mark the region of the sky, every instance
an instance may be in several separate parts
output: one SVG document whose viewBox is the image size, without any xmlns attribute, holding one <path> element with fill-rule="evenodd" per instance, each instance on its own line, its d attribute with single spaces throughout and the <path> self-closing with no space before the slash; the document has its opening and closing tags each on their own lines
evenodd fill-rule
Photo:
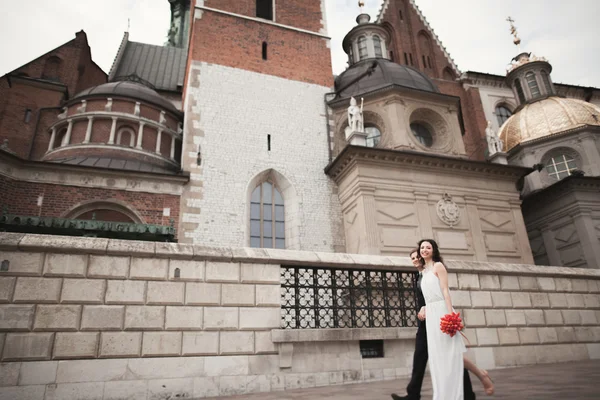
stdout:
<svg viewBox="0 0 600 400">
<path fill-rule="evenodd" d="M 596 22 L 600 11 L 600 1 L 594 0 L 414 0 L 461 71 L 474 71 L 504 75 L 506 66 L 518 51 L 513 44 L 506 18 L 512 16 L 522 41 L 521 49 L 547 58 L 553 66 L 552 81 L 575 85 L 600 87 L 600 25 Z M 168 0 L 34 0 L 15 2 L 7 0 L 0 0 L 0 76 L 7 73 L 74 38 L 75 32 L 83 29 L 87 34 L 94 61 L 108 74 L 129 21 L 130 40 L 161 45 L 165 43 L 170 20 Z M 326 0 L 327 26 L 331 42 L 333 73 L 338 74 L 345 70 L 347 58 L 341 47 L 343 37 L 356 24 L 355 19 L 359 12 L 356 0 Z M 383 0 L 366 0 L 365 10 L 375 21 Z"/>
</svg>

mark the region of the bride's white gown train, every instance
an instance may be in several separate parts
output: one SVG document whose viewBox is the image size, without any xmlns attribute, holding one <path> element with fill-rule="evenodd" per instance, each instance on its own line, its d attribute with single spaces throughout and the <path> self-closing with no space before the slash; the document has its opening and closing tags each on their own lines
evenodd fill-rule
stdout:
<svg viewBox="0 0 600 400">
<path fill-rule="evenodd" d="M 429 367 L 432 379 L 433 395 L 433 400 L 463 400 L 464 396 L 463 389 L 463 375 L 464 369 L 463 354 L 466 350 L 462 337 L 458 332 L 453 338 L 440 330 L 440 319 L 448 313 L 438 278 L 431 270 L 427 269 L 423 273 L 421 287 L 426 303 L 426 321 L 427 341 L 429 357 Z"/>
</svg>

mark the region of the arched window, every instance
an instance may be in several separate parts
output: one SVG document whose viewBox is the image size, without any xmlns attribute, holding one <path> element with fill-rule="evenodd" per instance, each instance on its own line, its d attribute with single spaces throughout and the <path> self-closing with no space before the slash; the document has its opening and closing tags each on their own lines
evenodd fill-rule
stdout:
<svg viewBox="0 0 600 400">
<path fill-rule="evenodd" d="M 44 67 L 42 75 L 42 79 L 57 81 L 59 80 L 58 76 L 60 67 L 62 61 L 59 57 L 55 56 L 50 56 L 46 61 Z"/>
<path fill-rule="evenodd" d="M 362 60 L 368 58 L 367 44 L 367 40 L 365 36 L 360 36 L 358 40 L 359 56 L 359 60 Z"/>
<path fill-rule="evenodd" d="M 539 87 L 534 73 L 532 72 L 528 72 L 525 76 L 527 83 L 531 93 L 532 97 L 537 97 L 541 94 L 540 93 Z"/>
<path fill-rule="evenodd" d="M 411 123 L 410 126 L 412 132 L 416 139 L 423 145 L 430 148 L 433 144 L 433 136 L 428 128 L 424 125 L 420 123 Z"/>
<path fill-rule="evenodd" d="M 550 95 L 551 94 L 553 93 L 552 86 L 549 77 L 548 73 L 546 71 L 542 70 L 541 73 L 542 80 L 544 84 L 546 90 L 546 94 Z"/>
<path fill-rule="evenodd" d="M 524 92 L 521 83 L 519 79 L 515 79 L 514 84 L 520 103 L 525 103 L 526 100 L 525 99 Z"/>
<path fill-rule="evenodd" d="M 285 249 L 285 235 L 284 202 L 280 192 L 271 182 L 265 181 L 254 189 L 251 196 L 250 213 L 250 246 L 257 248 L 274 248 Z"/>
<path fill-rule="evenodd" d="M 498 126 L 501 127 L 504 123 L 507 120 L 512 116 L 512 112 L 506 107 L 504 105 L 500 105 L 496 107 L 495 111 L 498 123 Z"/>
<path fill-rule="evenodd" d="M 66 136 L 67 128 L 64 128 L 57 132 L 57 134 L 54 143 L 54 148 L 60 147 L 65 145 Z"/>
<path fill-rule="evenodd" d="M 122 127 L 118 130 L 117 135 L 116 144 L 125 146 L 134 147 L 135 143 L 135 133 L 133 129 L 129 127 Z"/>
<path fill-rule="evenodd" d="M 450 67 L 446 67 L 443 71 L 443 79 L 446 80 L 453 81 L 457 78 L 456 77 L 454 73 Z"/>
<path fill-rule="evenodd" d="M 366 144 L 367 147 L 376 147 L 379 143 L 381 138 L 381 134 L 380 130 L 376 127 L 372 125 L 368 126 L 365 126 L 365 132 L 367 133 Z"/>
<path fill-rule="evenodd" d="M 571 175 L 573 171 L 577 170 L 577 165 L 575 159 L 570 155 L 563 153 L 552 156 L 545 164 L 547 172 L 550 177 L 557 181 Z"/>
<path fill-rule="evenodd" d="M 383 57 L 381 42 L 381 39 L 376 35 L 373 36 L 373 41 L 374 47 L 375 57 Z"/>
</svg>

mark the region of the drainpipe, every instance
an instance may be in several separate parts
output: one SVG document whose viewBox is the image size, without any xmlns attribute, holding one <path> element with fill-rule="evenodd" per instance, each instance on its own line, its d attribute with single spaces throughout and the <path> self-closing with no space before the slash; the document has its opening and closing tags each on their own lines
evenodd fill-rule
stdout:
<svg viewBox="0 0 600 400">
<path fill-rule="evenodd" d="M 44 107 L 39 109 L 37 115 L 35 127 L 29 148 L 27 160 L 31 160 L 34 144 L 38 129 L 41 118 L 42 112 L 50 110 L 60 110 L 64 107 L 58 107 L 54 106 L 56 107 Z"/>
</svg>

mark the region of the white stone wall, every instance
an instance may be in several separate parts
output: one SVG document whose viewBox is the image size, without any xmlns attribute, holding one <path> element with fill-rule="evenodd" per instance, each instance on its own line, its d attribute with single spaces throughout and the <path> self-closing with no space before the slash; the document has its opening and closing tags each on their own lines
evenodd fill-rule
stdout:
<svg viewBox="0 0 600 400">
<path fill-rule="evenodd" d="M 0 273 L 0 399 L 57 400 L 61 399 L 140 400 L 164 398 L 201 398 L 407 377 L 411 368 L 415 328 L 280 330 L 280 264 L 360 269 L 365 268 L 413 271 L 408 258 L 236 248 L 217 248 L 161 243 L 0 233 L 0 262 L 8 260 L 8 270 Z M 457 261 L 447 261 L 453 305 L 464 314 L 471 356 L 482 369 L 600 358 L 600 270 Z M 360 356 L 359 339 L 384 339 L 385 358 L 364 359 Z M 177 268 L 181 277 L 174 277 Z"/>
<path fill-rule="evenodd" d="M 191 173 L 191 181 L 182 199 L 181 237 L 188 242 L 221 246 L 249 246 L 249 197 L 253 187 L 249 187 L 251 180 L 259 174 L 272 169 L 282 175 L 292 187 L 295 195 L 284 199 L 286 207 L 295 211 L 286 214 L 286 225 L 297 227 L 286 240 L 286 249 L 325 251 L 343 251 L 344 241 L 340 208 L 335 185 L 323 171 L 328 162 L 328 143 L 324 101 L 323 97 L 329 88 L 223 66 L 194 62 L 191 67 L 187 95 L 183 168 Z M 197 153 L 200 145 L 203 164 L 197 166 Z M 271 135 L 271 152 L 267 147 L 267 135 Z"/>
<path fill-rule="evenodd" d="M 286 200 L 286 248 L 294 250 L 328 251 L 345 252 L 345 239 L 336 187 L 322 172 L 328 161 L 325 110 L 322 98 L 329 88 L 239 69 L 204 63 L 194 62 L 189 69 L 186 105 L 185 138 L 182 160 L 183 169 L 191 173 L 191 181 L 184 190 L 181 203 L 182 216 L 179 226 L 182 242 L 220 246 L 247 246 L 249 242 L 249 196 L 257 176 L 271 169 L 282 175 L 293 189 Z M 494 108 L 502 102 L 517 107 L 512 91 L 500 84 L 492 85 L 480 84 L 479 88 L 486 118 L 491 121 L 495 131 L 499 128 Z M 271 135 L 271 151 L 267 151 L 267 135 Z M 202 165 L 196 165 L 200 148 Z"/>
</svg>

